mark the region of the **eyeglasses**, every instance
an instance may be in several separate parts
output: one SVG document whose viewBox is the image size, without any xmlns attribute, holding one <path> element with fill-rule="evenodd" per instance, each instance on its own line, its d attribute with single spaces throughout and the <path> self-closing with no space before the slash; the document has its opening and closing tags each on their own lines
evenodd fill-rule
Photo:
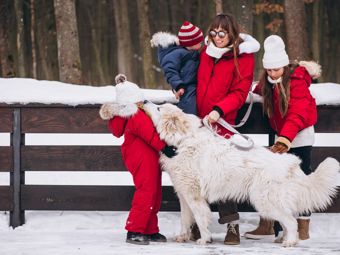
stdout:
<svg viewBox="0 0 340 255">
<path fill-rule="evenodd" d="M 221 39 L 222 38 L 226 37 L 227 33 L 227 32 L 222 31 L 218 31 L 212 30 L 209 32 L 210 36 L 215 37 L 218 35 Z"/>
</svg>

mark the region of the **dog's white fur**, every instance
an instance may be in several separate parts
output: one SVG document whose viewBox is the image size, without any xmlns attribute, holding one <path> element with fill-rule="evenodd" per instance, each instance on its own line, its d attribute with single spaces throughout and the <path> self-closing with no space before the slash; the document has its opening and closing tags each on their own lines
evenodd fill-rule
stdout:
<svg viewBox="0 0 340 255">
<path fill-rule="evenodd" d="M 175 106 L 168 104 L 158 106 L 151 103 L 146 103 L 143 108 L 149 113 L 160 136 L 169 145 L 175 145 L 178 149 L 178 155 L 172 158 L 168 158 L 164 155 L 160 157 L 161 165 L 169 174 L 180 201 L 181 211 L 181 234 L 175 238 L 179 243 L 190 239 L 190 227 L 196 220 L 202 237 L 197 242 L 201 245 L 211 241 L 211 234 L 208 229 L 211 213 L 208 203 L 230 199 L 238 202 L 249 201 L 262 217 L 276 220 L 280 222 L 284 229 L 283 246 L 294 246 L 297 242 L 297 224 L 295 216 L 303 212 L 325 209 L 332 201 L 332 197 L 336 195 L 336 176 L 339 170 L 339 162 L 332 158 L 328 158 L 319 165 L 315 172 L 307 177 L 299 167 L 300 161 L 296 156 L 289 154 L 276 154 L 263 147 L 256 146 L 249 151 L 238 150 L 230 141 L 215 134 L 201 124 L 200 119 L 193 115 L 183 113 L 180 109 Z"/>
</svg>

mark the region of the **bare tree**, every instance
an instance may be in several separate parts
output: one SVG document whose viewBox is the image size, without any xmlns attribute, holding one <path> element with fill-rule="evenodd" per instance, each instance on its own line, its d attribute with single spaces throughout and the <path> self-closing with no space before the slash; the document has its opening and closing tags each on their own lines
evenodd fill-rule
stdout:
<svg viewBox="0 0 340 255">
<path fill-rule="evenodd" d="M 35 80 L 37 77 L 37 63 L 36 56 L 35 37 L 35 0 L 30 0 L 30 4 L 31 20 L 31 39 L 32 57 L 32 76 Z"/>
<path fill-rule="evenodd" d="M 247 33 L 252 34 L 253 32 L 253 12 L 254 0 L 240 0 L 239 3 L 240 12 L 239 10 L 240 16 L 239 21 L 241 26 Z"/>
<path fill-rule="evenodd" d="M 130 33 L 130 26 L 128 10 L 128 2 L 124 0 L 113 0 L 114 15 L 115 19 L 115 23 L 117 38 L 117 50 L 118 68 L 118 72 L 126 74 L 129 80 L 136 82 L 136 78 L 133 74 L 132 68 L 133 64 L 132 65 L 133 58 L 132 45 L 132 41 Z"/>
<path fill-rule="evenodd" d="M 16 33 L 17 59 L 17 67 L 18 71 L 17 76 L 22 77 L 26 77 L 26 67 L 25 69 L 26 63 L 25 47 L 24 30 L 24 24 L 23 5 L 23 1 L 21 0 L 15 0 L 14 3 L 16 19 L 16 29 L 17 29 Z"/>
<path fill-rule="evenodd" d="M 305 5 L 304 1 L 300 0 L 284 0 L 284 12 L 287 40 L 288 50 L 289 56 L 291 60 L 307 60 L 311 58 L 311 53 L 307 36 L 306 18 Z"/>
<path fill-rule="evenodd" d="M 9 43 L 8 18 L 9 14 L 8 5 L 8 1 L 1 1 L 0 6 L 0 51 L 1 69 L 2 77 L 13 77 L 14 75 L 13 65 L 13 61 L 9 60 L 12 58 L 9 47 Z"/>
<path fill-rule="evenodd" d="M 155 88 L 157 87 L 155 79 L 155 72 L 152 65 L 152 55 L 151 51 L 150 42 L 151 35 L 148 17 L 149 17 L 149 0 L 138 0 L 137 3 L 138 12 L 139 26 L 140 24 L 139 31 L 139 37 L 141 45 L 144 80 L 144 86 L 148 88 Z"/>
<path fill-rule="evenodd" d="M 59 77 L 60 81 L 79 84 L 82 83 L 81 66 L 80 56 L 79 51 L 79 43 L 77 26 L 76 19 L 75 4 L 75 0 L 54 0 L 55 18 L 56 22 L 57 38 L 58 49 L 59 71 Z"/>
<path fill-rule="evenodd" d="M 216 7 L 216 15 L 223 13 L 223 7 L 222 0 L 214 0 Z"/>
</svg>

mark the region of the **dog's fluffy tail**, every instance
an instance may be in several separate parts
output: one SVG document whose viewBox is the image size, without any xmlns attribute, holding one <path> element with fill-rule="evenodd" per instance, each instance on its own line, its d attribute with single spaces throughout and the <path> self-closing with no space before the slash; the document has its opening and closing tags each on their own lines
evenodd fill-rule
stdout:
<svg viewBox="0 0 340 255">
<path fill-rule="evenodd" d="M 311 174 L 305 177 L 306 182 L 302 184 L 304 188 L 298 189 L 300 193 L 299 196 L 298 207 L 299 205 L 299 212 L 311 212 L 317 210 L 325 210 L 332 202 L 332 198 L 336 196 L 337 192 L 337 188 L 336 179 L 338 174 L 340 170 L 340 166 L 338 161 L 334 158 L 328 157 L 324 161 L 320 163 L 316 170 Z"/>
</svg>

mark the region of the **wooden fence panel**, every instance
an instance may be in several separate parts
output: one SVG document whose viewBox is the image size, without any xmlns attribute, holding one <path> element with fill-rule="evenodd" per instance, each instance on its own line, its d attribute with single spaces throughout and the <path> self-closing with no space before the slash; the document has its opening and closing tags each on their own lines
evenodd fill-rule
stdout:
<svg viewBox="0 0 340 255">
<path fill-rule="evenodd" d="M 311 165 L 312 169 L 316 169 L 317 166 L 324 160 L 328 157 L 332 157 L 336 159 L 340 162 L 340 147 L 313 147 L 312 152 Z"/>
<path fill-rule="evenodd" d="M 9 108 L 0 108 L 0 132 L 12 132 L 13 128 L 13 109 Z"/>
<path fill-rule="evenodd" d="M 13 189 L 9 186 L 0 186 L 0 211 L 8 211 L 13 210 Z"/>
<path fill-rule="evenodd" d="M 100 119 L 99 112 L 99 108 L 62 108 L 53 107 L 49 108 L 22 108 L 22 132 L 25 133 L 108 133 L 107 122 Z"/>
<path fill-rule="evenodd" d="M 340 133 L 340 126 L 339 122 L 340 118 L 340 112 L 339 107 L 335 106 L 318 106 L 318 118 L 317 122 L 315 126 L 315 131 L 319 133 Z"/>
<path fill-rule="evenodd" d="M 21 200 L 23 210 L 83 210 L 124 211 L 129 210 L 131 206 L 131 202 L 135 188 L 131 186 L 74 186 L 56 185 L 52 186 L 38 185 L 24 185 L 22 188 L 22 195 Z M 163 193 L 162 210 L 169 211 L 179 211 L 179 204 L 172 187 L 166 185 L 163 189 Z"/>
<path fill-rule="evenodd" d="M 13 148 L 11 147 L 0 147 L 0 172 L 12 172 L 13 170 L 13 158 L 12 154 Z"/>
<path fill-rule="evenodd" d="M 121 153 L 120 146 L 23 146 L 21 151 L 22 161 L 22 170 L 25 171 L 126 171 L 125 167 L 121 157 Z"/>
<path fill-rule="evenodd" d="M 266 116 L 264 116 L 262 109 L 262 104 L 258 103 L 254 103 L 251 114 L 250 115 L 245 125 L 238 129 L 239 132 L 247 134 L 247 133 L 254 134 L 268 134 L 272 131 L 268 123 L 268 120 Z M 239 112 L 238 111 L 238 116 L 236 122 L 237 125 L 243 117 L 244 117 L 245 113 L 248 108 L 248 104 L 244 106 L 243 106 Z"/>
</svg>

